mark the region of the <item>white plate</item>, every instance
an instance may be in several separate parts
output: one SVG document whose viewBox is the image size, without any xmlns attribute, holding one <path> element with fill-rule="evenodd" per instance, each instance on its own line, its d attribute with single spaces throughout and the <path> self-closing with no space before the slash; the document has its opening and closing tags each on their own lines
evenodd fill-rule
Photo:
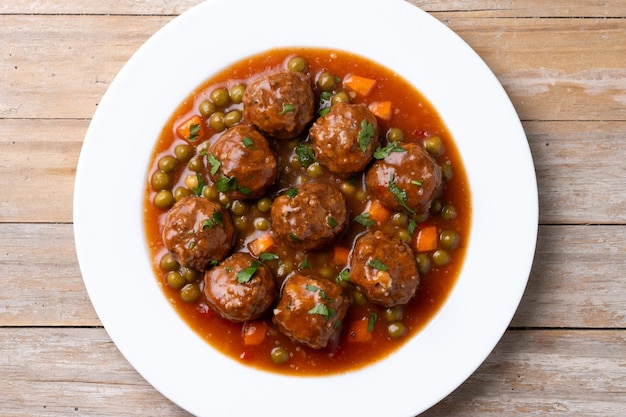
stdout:
<svg viewBox="0 0 626 417">
<path fill-rule="evenodd" d="M 432 406 L 458 387 L 486 358 L 506 330 L 525 288 L 534 254 L 538 217 L 537 189 L 532 159 L 523 129 L 506 93 L 486 65 L 460 38 L 433 17 L 402 0 L 318 0 L 306 3 L 290 0 L 217 0 L 204 2 L 170 22 L 143 45 L 119 73 L 104 96 L 87 132 L 77 169 L 74 200 L 74 223 L 77 251 L 84 282 L 101 321 L 123 355 L 148 382 L 177 404 L 197 416 L 307 416 L 332 415 L 385 416 L 414 416 Z M 282 376 L 245 367 L 217 352 L 195 334 L 177 315 L 158 287 L 149 262 L 143 228 L 142 200 L 151 150 L 163 124 L 185 96 L 209 76 L 240 58 L 279 46 L 321 46 L 354 52 L 384 64 L 414 84 L 436 107 L 456 140 L 467 170 L 473 198 L 473 225 L 465 265 L 451 296 L 432 322 L 405 346 L 385 360 L 361 370 L 340 375 L 310 378 Z"/>
</svg>

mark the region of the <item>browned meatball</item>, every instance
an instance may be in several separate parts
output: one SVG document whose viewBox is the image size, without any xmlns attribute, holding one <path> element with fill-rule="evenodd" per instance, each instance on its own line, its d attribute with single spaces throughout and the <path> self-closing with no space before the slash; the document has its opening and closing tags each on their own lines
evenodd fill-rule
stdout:
<svg viewBox="0 0 626 417">
<path fill-rule="evenodd" d="M 276 73 L 265 75 L 255 80 L 247 87 L 243 97 L 244 111 L 244 119 L 253 124 L 263 132 L 276 139 L 290 139 L 295 137 L 304 130 L 313 118 L 315 101 L 314 94 L 307 76 L 301 73 L 290 71 L 283 71 Z"/>
<path fill-rule="evenodd" d="M 406 304 L 414 295 L 419 284 L 420 279 L 414 254 L 408 245 L 399 239 L 388 235 L 380 231 L 368 232 L 358 238 L 350 258 L 350 268 L 349 277 L 351 282 L 373 303 L 388 307 Z"/>
<path fill-rule="evenodd" d="M 342 292 L 342 288 L 337 284 L 325 279 L 309 277 L 297 274 L 287 279 L 284 284 L 278 304 L 274 310 L 273 322 L 277 325 L 279 331 L 287 336 L 295 342 L 307 345 L 312 348 L 319 349 L 326 347 L 330 341 L 339 336 L 341 323 L 349 307 L 349 300 Z"/>
<path fill-rule="evenodd" d="M 345 199 L 341 192 L 333 185 L 316 182 L 309 182 L 290 189 L 273 201 L 271 208 L 272 229 L 278 236 L 296 249 L 307 250 L 318 249 L 333 241 L 338 234 L 344 229 L 347 221 L 347 212 Z"/>
<path fill-rule="evenodd" d="M 236 252 L 215 267 L 205 273 L 204 280 L 204 293 L 210 308 L 224 318 L 236 322 L 241 322 L 258 318 L 269 309 L 276 299 L 278 291 L 272 273 L 269 268 L 246 253 Z"/>
<path fill-rule="evenodd" d="M 219 190 L 223 192 L 232 199 L 246 199 L 257 198 L 263 195 L 269 186 L 274 185 L 277 175 L 277 159 L 265 137 L 252 126 L 244 125 L 237 125 L 227 130 L 208 150 L 209 170 L 210 175 Z"/>
<path fill-rule="evenodd" d="M 374 152 L 379 144 L 379 132 L 376 118 L 365 104 L 353 104 L 341 102 L 332 106 L 329 112 L 324 116 L 317 119 L 310 130 L 310 136 L 316 159 L 332 173 L 342 176 L 347 176 L 363 170 L 371 160 Z"/>
<path fill-rule="evenodd" d="M 428 212 L 433 201 L 440 194 L 442 183 L 442 175 L 441 168 L 421 144 L 415 143 L 401 143 L 400 146 L 403 151 L 393 151 L 385 158 L 377 161 L 369 168 L 366 174 L 366 184 L 369 191 L 381 201 L 384 205 L 393 210 L 405 210 L 413 214 L 424 214 Z"/>
<path fill-rule="evenodd" d="M 164 244 L 178 262 L 182 265 L 202 271 L 207 269 L 226 257 L 231 250 L 234 240 L 235 230 L 229 213 L 218 204 L 201 197 L 189 196 L 181 199 L 170 209 L 165 220 L 162 235 Z"/>
</svg>

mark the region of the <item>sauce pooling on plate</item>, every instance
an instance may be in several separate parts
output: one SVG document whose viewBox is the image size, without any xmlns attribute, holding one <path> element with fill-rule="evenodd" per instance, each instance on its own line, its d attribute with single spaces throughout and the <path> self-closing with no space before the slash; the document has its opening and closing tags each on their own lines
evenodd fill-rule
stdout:
<svg viewBox="0 0 626 417">
<path fill-rule="evenodd" d="M 385 358 L 419 332 L 442 307 L 456 282 L 464 260 L 471 222 L 469 186 L 463 163 L 450 133 L 429 101 L 408 82 L 380 64 L 346 52 L 312 48 L 287 48 L 268 51 L 239 61 L 208 79 L 182 102 L 164 126 L 153 151 L 145 195 L 145 228 L 155 275 L 165 295 L 186 323 L 212 346 L 241 363 L 269 371 L 294 375 L 325 375 L 357 369 Z"/>
</svg>

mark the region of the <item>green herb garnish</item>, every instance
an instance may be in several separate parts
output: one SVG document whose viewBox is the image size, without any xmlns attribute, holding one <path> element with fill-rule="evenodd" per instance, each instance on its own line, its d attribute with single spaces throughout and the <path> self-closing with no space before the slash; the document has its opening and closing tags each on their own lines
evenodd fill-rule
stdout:
<svg viewBox="0 0 626 417">
<path fill-rule="evenodd" d="M 367 331 L 368 332 L 370 333 L 373 332 L 375 323 L 376 323 L 377 319 L 377 313 L 375 312 L 371 312 L 370 315 L 368 322 Z"/>
<path fill-rule="evenodd" d="M 261 252 L 259 255 L 258 259 L 263 262 L 266 262 L 279 259 L 279 256 L 275 254 L 268 252 Z"/>
<path fill-rule="evenodd" d="M 334 228 L 338 226 L 338 222 L 331 216 L 327 216 L 326 221 L 327 223 L 330 228 Z"/>
<path fill-rule="evenodd" d="M 398 201 L 400 205 L 410 213 L 414 215 L 415 211 L 407 205 L 407 198 L 406 191 L 398 187 L 395 183 L 395 177 L 393 171 L 390 176 L 388 188 L 392 195 L 394 200 Z"/>
<path fill-rule="evenodd" d="M 246 147 L 250 147 L 254 145 L 254 143 L 252 139 L 248 137 L 244 137 L 241 142 Z"/>
<path fill-rule="evenodd" d="M 379 270 L 384 272 L 388 270 L 388 268 L 383 262 L 376 258 L 374 259 L 369 261 L 368 264 L 371 267 Z"/>
<path fill-rule="evenodd" d="M 287 113 L 292 112 L 295 110 L 295 106 L 291 104 L 287 103 L 283 103 L 283 107 L 281 113 L 280 111 L 279 115 L 283 115 Z"/>
<path fill-rule="evenodd" d="M 354 218 L 354 221 L 366 227 L 370 227 L 374 225 L 375 221 L 370 218 L 371 217 L 370 213 L 362 213 Z"/>
<path fill-rule="evenodd" d="M 320 303 L 308 311 L 308 314 L 316 314 L 321 315 L 327 319 L 327 320 L 333 317 L 336 313 L 335 309 L 327 307 L 324 303 Z"/>
<path fill-rule="evenodd" d="M 285 192 L 285 195 L 290 198 L 292 199 L 298 194 L 298 190 L 295 188 L 291 188 Z"/>
<path fill-rule="evenodd" d="M 201 124 L 192 124 L 190 125 L 188 141 L 192 142 L 196 141 L 199 136 L 201 126 L 199 125 Z"/>
<path fill-rule="evenodd" d="M 388 145 L 384 147 L 377 147 L 373 155 L 375 159 L 383 159 L 390 155 L 393 152 L 407 152 L 407 150 L 398 145 L 396 141 L 392 142 Z"/>
<path fill-rule="evenodd" d="M 197 186 L 192 190 L 195 196 L 200 196 L 202 193 L 204 186 L 206 185 L 200 173 L 196 173 L 197 182 L 198 182 Z"/>
<path fill-rule="evenodd" d="M 366 152 L 368 146 L 374 138 L 375 133 L 373 124 L 366 120 L 361 121 L 361 129 L 358 134 L 358 143 L 360 148 L 362 152 Z"/>
<path fill-rule="evenodd" d="M 261 265 L 257 262 L 253 261 L 250 266 L 240 271 L 236 274 L 237 282 L 240 283 L 246 283 L 250 281 Z"/>
<path fill-rule="evenodd" d="M 301 143 L 296 146 L 295 150 L 296 156 L 297 154 L 298 159 L 302 166 L 307 167 L 316 161 L 316 159 L 312 148 L 310 144 L 306 143 Z"/>
<path fill-rule="evenodd" d="M 216 158 L 214 154 L 209 154 L 207 157 L 209 163 L 211 167 L 210 172 L 211 175 L 215 175 L 218 171 L 221 165 L 221 162 Z"/>
</svg>

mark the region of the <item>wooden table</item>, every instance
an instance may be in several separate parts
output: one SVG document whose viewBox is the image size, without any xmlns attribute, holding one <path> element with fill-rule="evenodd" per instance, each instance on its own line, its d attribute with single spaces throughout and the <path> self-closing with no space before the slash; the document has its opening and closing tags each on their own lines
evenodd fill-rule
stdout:
<svg viewBox="0 0 626 417">
<path fill-rule="evenodd" d="M 536 256 L 526 293 L 508 331 L 481 367 L 456 391 L 423 415 L 427 416 L 493 416 L 548 415 L 616 417 L 626 412 L 626 155 L 626 2 L 619 0 L 601 2 L 593 0 L 443 0 L 437 1 L 409 0 L 452 28 L 483 57 L 507 90 L 523 122 L 535 163 L 539 186 L 540 222 Z M 91 118 L 105 90 L 123 64 L 145 40 L 166 23 L 201 0 L 112 0 L 103 2 L 83 0 L 0 0 L 0 416 L 188 416 L 144 381 L 124 359 L 100 324 L 86 293 L 76 259 L 72 227 L 72 198 L 75 169 L 81 145 Z"/>
</svg>

